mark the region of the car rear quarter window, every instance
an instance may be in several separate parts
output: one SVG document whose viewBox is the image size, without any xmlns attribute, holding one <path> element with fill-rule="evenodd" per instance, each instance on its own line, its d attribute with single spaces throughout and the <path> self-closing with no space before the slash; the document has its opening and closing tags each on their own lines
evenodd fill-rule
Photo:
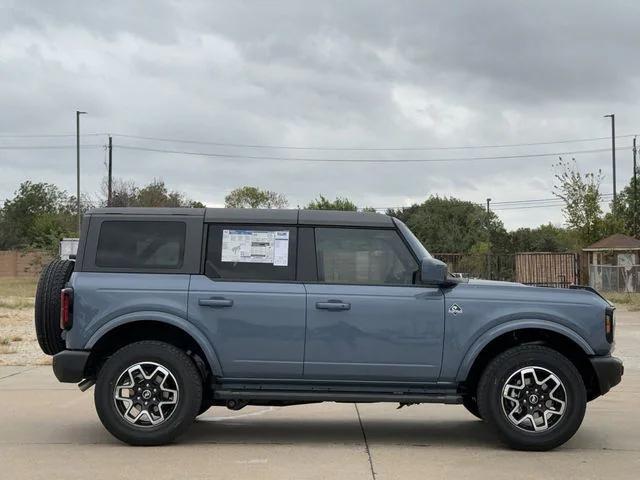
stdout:
<svg viewBox="0 0 640 480">
<path fill-rule="evenodd" d="M 170 221 L 105 221 L 101 224 L 96 253 L 95 266 L 104 268 L 144 270 L 148 269 L 180 269 L 183 263 L 185 246 L 186 226 L 184 222 Z"/>
<path fill-rule="evenodd" d="M 212 279 L 256 281 L 294 281 L 296 274 L 296 262 L 297 228 L 289 226 L 265 225 L 216 225 L 209 225 L 205 265 L 205 274 Z"/>
<path fill-rule="evenodd" d="M 409 285 L 414 283 L 415 272 L 419 269 L 417 262 L 395 230 L 387 229 L 345 228 L 315 228 L 318 274 L 318 280 L 326 283 L 349 284 Z"/>
</svg>

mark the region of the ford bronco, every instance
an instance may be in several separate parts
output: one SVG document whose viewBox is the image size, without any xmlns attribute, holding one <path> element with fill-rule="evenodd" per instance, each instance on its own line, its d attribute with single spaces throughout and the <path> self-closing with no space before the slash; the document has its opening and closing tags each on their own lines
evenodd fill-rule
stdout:
<svg viewBox="0 0 640 480">
<path fill-rule="evenodd" d="M 396 402 L 402 405 L 429 403 L 461 404 L 496 430 L 507 445 L 523 450 L 549 450 L 571 439 L 583 420 L 587 403 L 621 382 L 623 363 L 612 355 L 615 327 L 613 306 L 588 286 L 565 289 L 536 287 L 515 283 L 460 279 L 449 274 L 444 263 L 435 259 L 400 220 L 376 213 L 294 210 L 109 208 L 93 210 L 84 216 L 76 260 L 56 260 L 44 269 L 39 282 L 35 308 L 36 329 L 42 350 L 53 357 L 53 371 L 60 382 L 77 382 L 83 391 L 95 385 L 95 407 L 103 425 L 117 438 L 132 445 L 157 445 L 172 441 L 212 405 L 237 410 L 247 405 L 283 406 L 319 402 Z"/>
</svg>

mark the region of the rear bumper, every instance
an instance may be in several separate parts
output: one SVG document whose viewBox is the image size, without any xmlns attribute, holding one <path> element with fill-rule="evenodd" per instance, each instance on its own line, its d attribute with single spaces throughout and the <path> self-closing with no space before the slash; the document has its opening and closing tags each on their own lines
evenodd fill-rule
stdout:
<svg viewBox="0 0 640 480">
<path fill-rule="evenodd" d="M 84 379 L 85 369 L 89 359 L 90 351 L 74 350 L 65 350 L 53 356 L 53 370 L 56 377 L 60 382 L 67 383 L 77 383 Z"/>
<path fill-rule="evenodd" d="M 591 365 L 592 365 L 596 374 L 600 395 L 606 394 L 610 389 L 620 383 L 624 371 L 624 367 L 622 361 L 615 357 L 608 356 L 604 357 L 594 357 L 590 358 Z"/>
</svg>

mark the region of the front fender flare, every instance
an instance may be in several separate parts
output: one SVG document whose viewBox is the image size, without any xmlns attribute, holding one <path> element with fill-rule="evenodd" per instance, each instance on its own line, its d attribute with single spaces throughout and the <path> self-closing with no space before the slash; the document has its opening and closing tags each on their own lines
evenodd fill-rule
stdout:
<svg viewBox="0 0 640 480">
<path fill-rule="evenodd" d="M 122 315 L 111 320 L 93 333 L 85 345 L 84 349 L 91 349 L 107 333 L 123 325 L 141 321 L 154 321 L 171 325 L 180 329 L 192 337 L 202 350 L 214 376 L 222 376 L 222 369 L 217 355 L 211 344 L 201 330 L 191 323 L 180 317 L 169 313 L 156 311 L 139 311 L 132 313 Z"/>
<path fill-rule="evenodd" d="M 575 331 L 563 325 L 551 321 L 534 319 L 530 320 L 521 319 L 508 322 L 498 325 L 485 332 L 478 338 L 474 342 L 465 355 L 460 366 L 456 377 L 456 381 L 464 381 L 477 357 L 480 353 L 491 341 L 504 334 L 518 330 L 533 328 L 547 330 L 563 335 L 575 343 L 588 355 L 595 355 L 594 351 L 587 341 Z"/>
</svg>

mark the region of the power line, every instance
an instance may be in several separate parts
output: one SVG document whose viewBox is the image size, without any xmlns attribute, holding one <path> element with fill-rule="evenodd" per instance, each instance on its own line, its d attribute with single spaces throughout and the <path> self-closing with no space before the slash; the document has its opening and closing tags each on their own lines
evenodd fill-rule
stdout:
<svg viewBox="0 0 640 480">
<path fill-rule="evenodd" d="M 560 144 L 589 142 L 606 140 L 610 140 L 612 137 L 597 137 L 577 139 L 568 139 L 552 141 L 507 144 L 479 145 L 447 146 L 438 147 L 434 146 L 398 147 L 363 147 L 307 146 L 271 145 L 233 143 L 160 137 L 125 134 L 114 133 L 115 137 L 164 142 L 240 148 L 284 149 L 293 150 L 314 150 L 337 151 L 425 151 L 448 150 L 479 149 L 502 148 L 537 146 Z M 626 134 L 617 136 L 616 138 L 625 138 L 632 137 L 636 134 Z"/>
<path fill-rule="evenodd" d="M 466 145 L 456 146 L 416 146 L 368 147 L 349 146 L 345 147 L 331 146 L 302 146 L 280 145 L 251 144 L 174 138 L 116 133 L 110 135 L 117 137 L 152 141 L 176 143 L 219 146 L 223 147 L 302 150 L 349 151 L 431 151 L 477 149 L 505 148 L 522 147 L 591 142 L 608 140 L 612 137 L 596 137 L 572 139 L 504 144 Z M 47 134 L 32 134 L 0 133 L 0 138 L 55 138 L 74 137 L 75 133 Z M 81 136 L 109 136 L 109 132 L 94 132 L 82 134 Z M 636 134 L 625 134 L 614 137 L 618 139 L 628 138 L 636 136 Z"/>
<path fill-rule="evenodd" d="M 563 202 L 558 204 L 533 205 L 525 206 L 503 207 L 493 209 L 496 210 L 504 211 L 511 210 L 517 210 L 524 209 L 539 208 L 562 207 L 564 206 Z M 611 199 L 601 199 L 598 203 L 605 203 L 611 201 Z"/>
<path fill-rule="evenodd" d="M 295 162 L 317 162 L 340 163 L 416 163 L 457 162 L 489 160 L 498 160 L 532 158 L 555 157 L 566 155 L 587 154 L 609 152 L 609 148 L 546 153 L 528 154 L 497 156 L 473 157 L 443 158 L 421 159 L 399 158 L 401 159 L 340 159 L 318 158 L 291 157 L 269 156 L 261 156 L 234 154 L 177 150 L 165 149 L 127 145 L 114 145 L 114 148 L 129 150 L 144 151 L 163 153 L 220 158 L 232 158 L 258 160 L 273 160 Z"/>
<path fill-rule="evenodd" d="M 491 202 L 492 205 L 497 205 L 499 206 L 492 209 L 496 210 L 516 209 L 525 208 L 554 207 L 560 206 L 561 208 L 565 202 L 559 198 L 546 198 L 544 199 L 514 200 L 514 201 Z M 415 206 L 419 206 L 421 204 L 413 204 L 415 205 L 410 205 L 387 207 L 370 207 L 376 210 L 394 210 L 410 208 Z M 613 193 L 605 193 L 600 195 L 602 198 L 599 203 L 604 203 L 610 201 Z M 486 204 L 479 202 L 468 202 L 484 208 Z"/>
<path fill-rule="evenodd" d="M 563 202 L 562 198 L 554 198 L 537 199 L 525 200 L 518 200 L 510 201 L 496 202 L 492 202 L 493 205 L 518 204 L 526 203 L 541 202 L 549 202 L 553 201 L 558 202 Z M 612 197 L 613 193 L 607 193 L 605 194 L 601 194 L 601 197 Z"/>
<path fill-rule="evenodd" d="M 10 134 L 4 133 L 0 134 L 0 138 L 54 138 L 75 137 L 76 135 L 75 133 L 67 134 Z M 105 136 L 109 133 L 94 132 L 96 133 L 85 133 L 80 135 L 81 137 L 92 136 Z"/>
<path fill-rule="evenodd" d="M 29 145 L 27 146 L 0 146 L 0 150 L 30 150 L 53 149 L 75 149 L 77 145 Z M 103 148 L 105 145 L 91 144 L 85 144 L 80 146 L 82 148 Z"/>
</svg>

